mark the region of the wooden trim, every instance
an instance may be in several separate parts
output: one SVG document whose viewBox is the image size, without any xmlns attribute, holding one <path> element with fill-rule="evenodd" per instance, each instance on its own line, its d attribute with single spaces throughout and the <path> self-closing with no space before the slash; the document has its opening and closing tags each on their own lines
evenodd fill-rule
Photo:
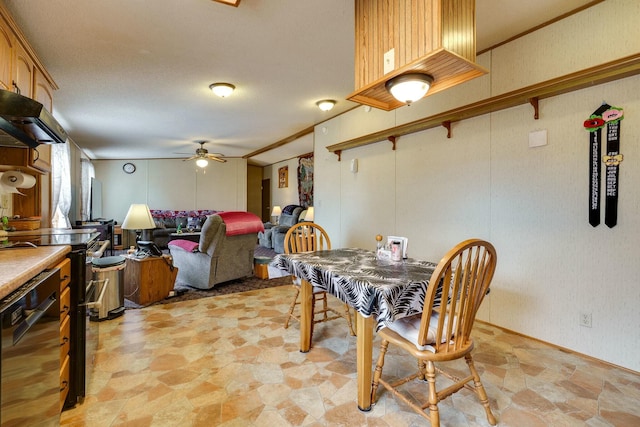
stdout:
<svg viewBox="0 0 640 427">
<path fill-rule="evenodd" d="M 480 55 L 491 50 L 527 35 L 561 20 L 578 13 L 584 10 L 603 2 L 605 0 L 595 0 L 570 11 L 541 24 L 535 26 L 527 30 L 509 38 L 489 47 L 477 52 L 477 55 Z"/>
<path fill-rule="evenodd" d="M 582 353 L 575 351 L 571 349 L 542 340 L 510 329 L 499 326 L 489 322 L 478 319 L 476 319 L 476 323 L 481 323 L 501 330 L 505 332 L 529 339 L 549 346 L 557 349 L 560 351 L 582 357 L 591 361 L 603 364 L 613 368 L 619 369 L 635 375 L 640 375 L 640 372 L 628 368 Z"/>
<path fill-rule="evenodd" d="M 535 98 L 544 99 L 581 89 L 640 74 L 640 52 L 626 57 L 549 80 L 463 106 L 391 128 L 376 132 L 326 147 L 329 152 L 336 152 L 355 148 L 385 140 L 392 136 L 398 137 L 404 135 L 421 131 L 440 126 L 445 122 L 455 122 L 529 103 Z"/>
<path fill-rule="evenodd" d="M 310 126 L 288 137 L 267 146 L 242 156 L 243 159 L 247 159 L 258 155 L 276 148 L 278 148 L 294 141 L 302 137 L 314 132 L 314 126 Z"/>
<path fill-rule="evenodd" d="M 239 4 L 241 0 L 212 0 L 214 1 L 228 5 L 236 7 L 238 7 Z"/>
</svg>

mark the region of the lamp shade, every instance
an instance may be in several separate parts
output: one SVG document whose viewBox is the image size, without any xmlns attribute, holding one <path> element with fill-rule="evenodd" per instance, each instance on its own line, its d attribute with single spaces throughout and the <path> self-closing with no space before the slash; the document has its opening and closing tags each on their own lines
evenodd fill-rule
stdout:
<svg viewBox="0 0 640 427">
<path fill-rule="evenodd" d="M 304 219 L 306 221 L 313 222 L 314 220 L 314 208 L 313 206 L 310 206 L 307 208 L 307 212 Z"/>
<path fill-rule="evenodd" d="M 196 165 L 201 168 L 203 168 L 207 166 L 209 162 L 208 161 L 206 158 L 198 158 L 196 161 Z"/>
<path fill-rule="evenodd" d="M 280 216 L 282 212 L 280 206 L 274 206 L 271 213 L 271 216 Z"/>
<path fill-rule="evenodd" d="M 425 96 L 433 82 L 433 78 L 429 75 L 420 73 L 409 73 L 407 74 L 403 74 L 393 78 L 386 82 L 385 87 L 398 101 L 409 104 L 420 99 Z"/>
<path fill-rule="evenodd" d="M 121 227 L 128 230 L 142 230 L 155 228 L 155 224 L 148 207 L 146 204 L 132 204 L 130 207 Z"/>
</svg>

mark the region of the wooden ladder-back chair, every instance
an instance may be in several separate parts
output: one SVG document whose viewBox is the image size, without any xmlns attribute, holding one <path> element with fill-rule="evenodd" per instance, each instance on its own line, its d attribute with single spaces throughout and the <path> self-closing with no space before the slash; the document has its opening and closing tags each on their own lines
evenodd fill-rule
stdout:
<svg viewBox="0 0 640 427">
<path fill-rule="evenodd" d="M 330 239 L 327 233 L 320 225 L 309 222 L 300 222 L 290 228 L 285 235 L 284 246 L 285 254 L 318 251 L 331 249 L 331 244 Z M 355 337 L 355 333 L 350 313 L 350 309 L 348 305 L 344 303 L 344 312 L 341 313 L 328 306 L 327 297 L 327 293 L 314 287 L 313 291 L 312 314 L 312 335 L 314 324 L 337 319 L 343 317 L 348 323 L 351 335 Z M 294 313 L 296 305 L 300 304 L 299 298 L 300 290 L 300 280 L 294 277 L 293 281 L 293 285 L 295 292 L 285 323 L 285 329 L 288 328 L 291 319 L 300 320 Z M 321 309 L 316 309 L 316 302 L 322 302 Z M 317 314 L 322 316 L 316 319 Z"/>
<path fill-rule="evenodd" d="M 440 425 L 438 403 L 464 387 L 474 391 L 485 409 L 488 422 L 493 426 L 497 422 L 491 411 L 487 395 L 473 362 L 471 352 L 475 346 L 473 340 L 470 336 L 477 311 L 489 288 L 496 266 L 496 253 L 494 247 L 488 242 L 476 239 L 472 239 L 460 243 L 448 252 L 438 264 L 429 282 L 422 314 L 398 320 L 378 332 L 382 339 L 380 353 L 375 370 L 372 391 L 372 402 L 376 401 L 377 384 L 381 384 L 422 416 L 430 420 L 432 426 L 436 427 Z M 381 378 L 385 355 L 390 343 L 398 346 L 418 359 L 418 372 L 405 378 L 394 381 L 386 381 Z M 398 387 L 417 378 L 428 382 L 428 400 L 423 404 L 409 398 L 398 390 Z M 436 368 L 434 362 L 444 362 L 458 359 L 465 358 L 470 374 L 461 379 L 442 370 L 440 366 Z M 436 389 L 436 372 L 452 380 L 453 384 L 441 390 Z"/>
</svg>

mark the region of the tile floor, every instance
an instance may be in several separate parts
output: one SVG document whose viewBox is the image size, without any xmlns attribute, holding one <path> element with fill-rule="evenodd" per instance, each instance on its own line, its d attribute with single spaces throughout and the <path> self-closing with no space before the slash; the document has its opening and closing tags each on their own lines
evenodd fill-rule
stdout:
<svg viewBox="0 0 640 427">
<path fill-rule="evenodd" d="M 298 352 L 298 325 L 282 329 L 291 289 L 287 286 L 128 310 L 122 318 L 100 323 L 100 345 L 93 374 L 84 403 L 61 414 L 61 426 L 417 426 L 429 424 L 382 388 L 379 401 L 368 414 L 356 408 L 355 355 L 355 338 L 349 336 L 346 323 L 340 320 L 315 326 L 313 349 L 307 354 Z M 474 357 L 500 426 L 640 426 L 640 376 L 577 356 L 478 322 L 475 329 L 476 345 Z M 488 426 L 483 409 L 471 392 L 463 390 L 441 404 L 441 421 L 444 426 Z M 415 367 L 413 360 L 390 349 L 384 372 L 389 375 Z M 374 343 L 374 358 L 378 352 L 377 339 Z"/>
</svg>

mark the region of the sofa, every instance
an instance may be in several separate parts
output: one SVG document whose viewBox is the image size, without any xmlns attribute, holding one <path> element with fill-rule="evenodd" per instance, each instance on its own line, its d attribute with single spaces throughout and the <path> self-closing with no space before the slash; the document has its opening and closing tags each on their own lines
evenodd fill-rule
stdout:
<svg viewBox="0 0 640 427">
<path fill-rule="evenodd" d="M 252 275 L 253 271 L 253 260 L 257 237 L 257 233 L 264 230 L 263 225 L 259 217 L 249 212 L 228 211 L 208 216 L 202 227 L 199 241 L 195 242 L 179 239 L 170 241 L 168 245 L 174 264 L 178 269 L 176 283 L 200 289 L 209 289 L 220 283 Z"/>
<path fill-rule="evenodd" d="M 152 240 L 161 248 L 166 249 L 172 233 L 177 232 L 179 226 L 183 230 L 194 229 L 192 230 L 199 231 L 209 215 L 215 214 L 219 211 L 213 210 L 155 210 L 150 210 L 156 227 L 152 231 Z"/>
<path fill-rule="evenodd" d="M 264 232 L 258 234 L 258 241 L 260 245 L 268 248 L 272 248 L 276 253 L 284 253 L 284 237 L 291 226 L 303 220 L 307 209 L 302 206 L 296 205 L 288 205 L 283 208 L 277 225 L 266 224 Z"/>
</svg>

